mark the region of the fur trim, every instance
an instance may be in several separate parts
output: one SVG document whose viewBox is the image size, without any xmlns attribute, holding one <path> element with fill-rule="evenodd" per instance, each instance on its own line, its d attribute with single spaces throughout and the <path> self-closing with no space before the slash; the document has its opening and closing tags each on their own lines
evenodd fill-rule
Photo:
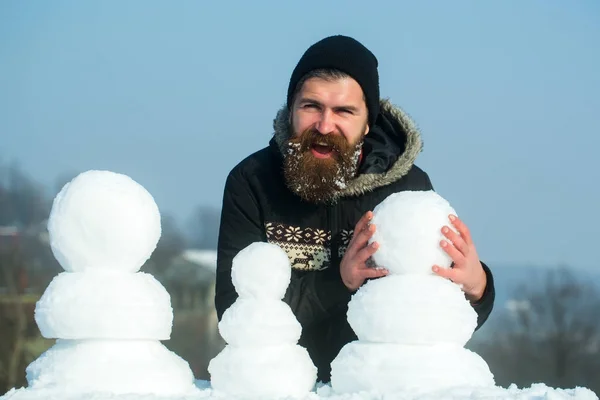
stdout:
<svg viewBox="0 0 600 400">
<path fill-rule="evenodd" d="M 413 166 L 418 154 L 423 150 L 423 142 L 418 127 L 408 114 L 399 107 L 394 105 L 387 99 L 382 99 L 380 102 L 380 112 L 389 118 L 395 120 L 402 128 L 404 132 L 395 132 L 396 135 L 401 135 L 405 136 L 405 149 L 388 171 L 378 174 L 361 174 L 354 179 L 348 182 L 346 188 L 338 192 L 338 197 L 361 195 L 367 192 L 392 183 L 398 180 L 407 174 Z M 283 106 L 277 113 L 276 117 L 273 122 L 274 136 L 275 141 L 282 155 L 285 155 L 287 148 L 287 141 L 291 134 L 290 119 L 290 114 L 287 107 Z"/>
</svg>

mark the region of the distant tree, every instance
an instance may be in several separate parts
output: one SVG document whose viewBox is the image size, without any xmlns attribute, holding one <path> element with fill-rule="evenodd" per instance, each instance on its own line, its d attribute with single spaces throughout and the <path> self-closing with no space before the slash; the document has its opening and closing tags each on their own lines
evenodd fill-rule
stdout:
<svg viewBox="0 0 600 400">
<path fill-rule="evenodd" d="M 186 241 L 184 236 L 178 227 L 174 218 L 167 214 L 162 214 L 161 221 L 162 233 L 156 248 L 149 259 L 143 267 L 144 271 L 152 274 L 158 279 L 160 279 L 164 271 L 175 257 L 179 256 L 186 247 Z"/>
<path fill-rule="evenodd" d="M 22 171 L 17 162 L 7 165 L 0 162 L 0 226 L 15 228 L 15 238 L 5 236 L 0 238 L 0 245 L 5 249 L 18 243 L 28 279 L 29 289 L 40 293 L 49 282 L 50 279 L 60 271 L 60 267 L 52 254 L 47 242 L 47 231 L 46 224 L 51 208 L 51 202 L 46 193 L 44 186 L 32 179 Z"/>
<path fill-rule="evenodd" d="M 550 386 L 563 388 L 579 386 L 585 386 L 596 391 L 600 391 L 600 295 L 591 282 L 576 278 L 572 270 L 565 267 L 547 271 L 543 281 L 530 283 L 522 286 L 516 291 L 513 306 L 502 317 L 497 327 L 503 327 L 494 334 L 493 341 L 480 345 L 474 350 L 483 356 L 496 376 L 496 382 L 504 386 L 514 383 L 520 386 L 527 386 L 537 382 L 542 382 Z"/>
<path fill-rule="evenodd" d="M 56 178 L 54 182 L 53 195 L 54 195 L 58 194 L 63 187 L 77 176 L 79 174 L 76 172 L 63 172 Z"/>
<path fill-rule="evenodd" d="M 51 202 L 48 198 L 44 187 L 25 174 L 17 163 L 8 164 L 0 162 L 0 226 L 4 226 L 0 238 L 0 390 L 25 385 L 25 367 L 45 349 L 45 343 L 41 337 L 34 320 L 34 309 L 37 298 L 60 269 L 48 245 L 47 238 L 46 222 L 50 212 Z"/>
<path fill-rule="evenodd" d="M 21 386 L 25 383 L 24 378 L 25 351 L 27 339 L 27 329 L 32 319 L 32 313 L 28 312 L 26 300 L 24 296 L 23 278 L 25 271 L 25 264 L 20 250 L 17 246 L 8 249 L 0 250 L 0 283 L 5 290 L 4 294 L 0 295 L 0 308 L 1 312 L 0 323 L 2 327 L 0 331 L 0 394 L 16 386 Z"/>
<path fill-rule="evenodd" d="M 14 163 L 8 166 L 0 164 L 0 225 L 16 225 L 23 228 L 27 228 L 38 224 L 44 221 L 48 216 L 50 208 L 50 203 L 47 198 L 42 185 L 34 181 L 23 172 L 18 164 Z"/>
<path fill-rule="evenodd" d="M 190 246 L 200 249 L 216 249 L 218 240 L 218 236 L 220 221 L 220 209 L 209 206 L 198 206 L 194 211 L 188 223 L 187 228 Z"/>
</svg>

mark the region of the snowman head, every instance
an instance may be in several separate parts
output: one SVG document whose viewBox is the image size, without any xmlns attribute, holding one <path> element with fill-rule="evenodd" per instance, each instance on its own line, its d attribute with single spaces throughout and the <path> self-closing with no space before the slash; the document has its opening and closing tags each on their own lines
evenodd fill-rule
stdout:
<svg viewBox="0 0 600 400">
<path fill-rule="evenodd" d="M 108 171 L 97 171 L 93 170 L 82 173 L 64 186 L 54 200 L 48 223 L 51 248 L 55 257 L 66 271 L 110 271 L 137 272 L 155 249 L 161 234 L 161 224 L 159 210 L 153 198 L 143 187 L 128 176 Z"/>
<path fill-rule="evenodd" d="M 389 270 L 391 274 L 433 274 L 432 269 L 433 265 L 437 265 L 443 268 L 449 268 L 453 261 L 441 247 L 440 242 L 445 238 L 441 232 L 441 228 L 445 225 L 456 231 L 449 221 L 449 214 L 457 214 L 447 201 L 434 191 L 406 191 L 390 195 L 373 210 L 374 215 L 372 222 L 376 227 L 376 231 L 370 240 L 378 242 L 380 246 L 373 256 L 373 260 L 376 264 Z"/>
<path fill-rule="evenodd" d="M 233 284 L 236 291 L 240 297 L 251 298 L 258 298 L 276 300 L 281 300 L 284 296 L 290 282 L 291 276 L 291 266 L 288 256 L 282 248 L 275 244 L 264 242 L 254 242 L 243 249 L 233 258 L 231 275 Z"/>
</svg>

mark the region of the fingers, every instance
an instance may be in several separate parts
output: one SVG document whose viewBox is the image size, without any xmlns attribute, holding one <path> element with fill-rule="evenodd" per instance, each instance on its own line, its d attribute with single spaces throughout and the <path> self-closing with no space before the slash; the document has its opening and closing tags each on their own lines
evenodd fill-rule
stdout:
<svg viewBox="0 0 600 400">
<path fill-rule="evenodd" d="M 371 211 L 367 211 L 361 218 L 358 222 L 355 227 L 355 235 L 363 230 L 369 223 L 371 221 L 373 217 L 373 213 Z"/>
<path fill-rule="evenodd" d="M 354 231 L 353 235 L 348 245 L 349 250 L 353 246 L 356 239 L 369 225 L 369 224 L 373 217 L 373 212 L 369 211 L 363 215 L 356 225 Z"/>
<path fill-rule="evenodd" d="M 370 225 L 364 229 L 354 237 L 354 242 L 349 246 L 353 246 L 353 251 L 357 252 L 366 247 L 369 240 L 373 235 L 377 228 L 373 225 Z"/>
<path fill-rule="evenodd" d="M 451 222 L 456 228 L 465 242 L 469 247 L 472 243 L 472 239 L 468 228 L 458 217 L 454 215 L 450 215 L 449 218 Z"/>
<path fill-rule="evenodd" d="M 360 250 L 359 250 L 355 256 L 355 260 L 361 264 L 366 264 L 367 260 L 376 252 L 380 245 L 376 242 L 374 242 L 369 245 L 364 247 Z"/>
<path fill-rule="evenodd" d="M 465 257 L 468 256 L 469 250 L 469 246 L 462 237 L 453 230 L 446 226 L 444 226 L 441 231 L 444 236 L 450 240 L 450 241 Z"/>
<path fill-rule="evenodd" d="M 443 240 L 442 240 L 440 244 L 444 251 L 449 255 L 456 265 L 460 265 L 459 266 L 463 264 L 465 259 L 466 258 L 464 254 L 460 251 L 451 243 L 447 241 Z"/>
<path fill-rule="evenodd" d="M 385 269 L 372 268 L 368 268 L 361 270 L 362 279 L 368 279 L 379 278 L 388 275 L 389 271 Z"/>
<path fill-rule="evenodd" d="M 434 273 L 441 277 L 449 279 L 455 282 L 457 282 L 458 274 L 457 270 L 456 270 L 452 268 L 442 268 L 436 265 L 434 265 L 432 269 Z"/>
</svg>

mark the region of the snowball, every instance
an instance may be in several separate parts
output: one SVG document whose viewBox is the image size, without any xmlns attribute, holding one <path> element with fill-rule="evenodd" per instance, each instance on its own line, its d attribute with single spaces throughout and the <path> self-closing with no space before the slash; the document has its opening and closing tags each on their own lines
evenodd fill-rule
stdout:
<svg viewBox="0 0 600 400">
<path fill-rule="evenodd" d="M 304 397 L 313 389 L 316 382 L 317 370 L 304 347 L 296 345 L 253 347 L 233 347 L 228 345 L 214 358 L 210 362 L 208 368 L 211 378 L 211 385 L 214 390 L 233 396 L 251 397 L 261 399 L 276 399 L 288 397 Z"/>
<path fill-rule="evenodd" d="M 347 393 L 363 391 L 377 391 L 383 393 L 406 391 L 416 394 L 421 392 L 445 389 L 452 387 L 493 387 L 495 383 L 493 376 L 484 360 L 477 354 L 459 346 L 449 345 L 419 346 L 392 344 L 364 343 L 356 341 L 345 345 L 332 363 L 331 384 L 335 393 Z"/>
<path fill-rule="evenodd" d="M 66 271 L 84 271 L 98 269 L 108 269 L 133 272 L 137 272 L 154 251 L 161 234 L 161 224 L 159 210 L 152 196 L 140 185 L 128 176 L 108 171 L 89 171 L 81 174 L 65 185 L 54 200 L 48 223 L 51 248 L 55 257 Z"/>
<path fill-rule="evenodd" d="M 477 325 L 477 315 L 459 287 L 441 276 L 415 275 L 392 275 L 368 282 L 355 293 L 349 303 L 347 315 L 348 321 L 360 340 L 375 342 L 385 342 L 403 344 L 426 344 L 447 343 L 464 346 L 471 337 Z"/>
<path fill-rule="evenodd" d="M 218 325 L 220 334 L 227 343 L 234 346 L 258 346 L 296 344 L 301 337 L 301 326 L 288 305 L 280 300 L 245 298 L 240 297 L 231 307 L 227 309 Z"/>
<path fill-rule="evenodd" d="M 237 292 L 240 297 L 252 297 L 261 298 L 282 299 L 290 282 L 291 276 L 291 268 L 289 258 L 283 249 L 276 245 L 264 242 L 256 242 L 251 244 L 239 252 L 234 258 L 232 264 L 232 282 Z"/>
<path fill-rule="evenodd" d="M 190 394 L 195 390 L 193 374 L 187 362 L 169 350 L 159 342 L 147 341 L 82 341 L 58 340 L 59 341 L 26 368 L 27 380 L 31 389 L 61 388 L 65 393 L 78 393 L 100 392 L 117 394 L 136 393 L 145 393 L 159 395 L 173 395 Z"/>
<path fill-rule="evenodd" d="M 450 223 L 448 218 L 450 214 L 456 215 L 455 211 L 446 200 L 433 191 L 405 191 L 390 195 L 374 209 L 372 223 L 376 226 L 376 230 L 369 242 L 377 241 L 380 246 L 372 257 L 377 265 L 388 269 L 391 274 L 404 274 L 409 273 L 432 274 L 432 268 L 434 264 L 444 268 L 450 267 L 452 260 L 440 246 L 440 241 L 445 238 L 441 232 L 441 228 L 445 225 L 456 231 Z"/>
<path fill-rule="evenodd" d="M 164 340 L 169 339 L 173 320 L 173 312 L 168 292 L 152 275 L 145 273 L 124 274 L 120 273 L 109 273 L 91 270 L 87 272 L 63 272 L 53 279 L 36 305 L 35 320 L 43 336 L 47 338 L 78 339 L 147 339 Z"/>
</svg>

